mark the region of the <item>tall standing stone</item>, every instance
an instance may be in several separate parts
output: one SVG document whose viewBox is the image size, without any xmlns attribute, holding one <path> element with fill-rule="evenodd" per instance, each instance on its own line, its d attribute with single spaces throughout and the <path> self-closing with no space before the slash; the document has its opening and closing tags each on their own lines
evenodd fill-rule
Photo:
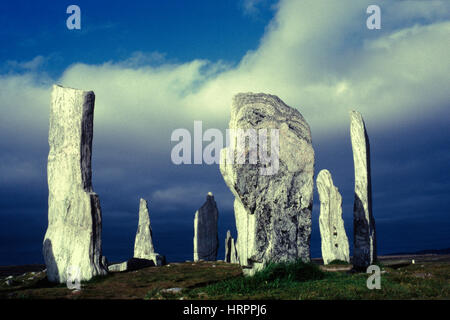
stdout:
<svg viewBox="0 0 450 320">
<path fill-rule="evenodd" d="M 97 275 L 103 275 L 107 273 L 106 269 L 102 262 L 101 236 L 102 224 L 102 217 L 99 198 L 93 191 L 91 179 L 92 174 L 91 165 L 94 108 L 95 94 L 91 91 L 85 91 L 53 85 L 50 114 L 48 167 L 47 168 L 49 195 L 48 202 L 48 228 L 45 235 L 43 246 L 43 253 L 47 269 L 47 276 L 50 281 L 62 283 L 66 282 L 69 274 L 73 274 L 70 279 L 88 280 Z"/>
<path fill-rule="evenodd" d="M 344 226 L 344 221 L 342 218 L 342 198 L 338 190 L 334 185 L 330 172 L 325 169 L 320 171 L 317 177 L 316 182 L 320 200 L 320 210 L 319 223 L 321 239 L 321 247 L 324 264 L 328 264 L 335 260 L 350 262 L 349 253 L 349 245 Z"/>
<path fill-rule="evenodd" d="M 153 261 L 155 265 L 159 266 L 164 264 L 164 257 L 155 252 L 153 242 L 152 230 L 150 220 L 148 208 L 146 199 L 140 199 L 139 214 L 139 220 L 138 227 L 135 239 L 134 254 L 134 258 L 140 259 L 144 259 Z"/>
<path fill-rule="evenodd" d="M 235 242 L 231 235 L 230 229 L 229 231 L 228 229 L 225 241 L 225 262 L 230 263 L 238 263 L 239 259 L 238 261 L 237 252 L 235 246 Z"/>
<path fill-rule="evenodd" d="M 207 196 L 206 201 L 200 209 L 195 213 L 194 224 L 194 261 L 204 260 L 209 261 L 215 261 L 217 258 L 218 247 L 219 247 L 217 226 L 218 222 L 218 209 L 213 195 L 210 191 Z"/>
<path fill-rule="evenodd" d="M 292 261 L 300 258 L 305 261 L 310 261 L 311 214 L 314 180 L 314 154 L 309 126 L 299 111 L 288 106 L 276 96 L 260 93 L 239 93 L 233 99 L 229 128 L 233 131 L 240 129 L 245 131 L 232 136 L 228 148 L 222 149 L 220 169 L 227 185 L 235 196 L 234 206 L 236 225 L 238 233 L 236 245 L 240 264 L 244 267 L 245 274 L 251 275 L 269 262 Z M 248 144 L 238 143 L 248 133 L 250 140 Z M 256 147 L 258 151 L 257 161 L 251 160 Z M 242 163 L 236 160 L 242 157 L 249 160 Z M 252 132 L 257 134 L 252 139 Z M 265 156 L 266 150 L 271 150 Z M 266 157 L 270 154 L 270 160 Z"/>
<path fill-rule="evenodd" d="M 365 269 L 377 259 L 375 222 L 372 213 L 371 167 L 370 166 L 370 146 L 368 137 L 363 119 L 360 113 L 356 111 L 350 111 L 351 124 L 350 129 L 354 163 L 355 181 L 354 218 L 354 239 L 353 264 L 356 269 Z"/>
</svg>

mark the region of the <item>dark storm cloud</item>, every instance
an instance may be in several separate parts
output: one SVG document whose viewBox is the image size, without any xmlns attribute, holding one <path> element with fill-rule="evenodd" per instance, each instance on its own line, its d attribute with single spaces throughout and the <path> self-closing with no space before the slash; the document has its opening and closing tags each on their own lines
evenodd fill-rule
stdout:
<svg viewBox="0 0 450 320">
<path fill-rule="evenodd" d="M 211 44 L 206 42 L 195 43 L 193 58 L 181 63 L 162 61 L 148 66 L 148 59 L 155 53 L 136 52 L 127 60 L 110 50 L 104 53 L 79 50 L 79 43 L 92 43 L 91 48 L 101 47 L 98 38 L 110 39 L 110 34 L 100 32 L 90 38 L 86 32 L 75 41 L 63 32 L 56 38 L 46 34 L 44 48 L 32 40 L 34 52 L 44 50 L 30 57 L 21 52 L 7 59 L 8 72 L 0 75 L 0 214 L 1 264 L 32 262 L 41 259 L 41 244 L 47 221 L 47 194 L 46 173 L 48 116 L 51 83 L 57 82 L 67 86 L 96 91 L 93 155 L 93 185 L 100 198 L 103 211 L 105 253 L 112 260 L 127 259 L 132 252 L 140 196 L 148 199 L 157 250 L 171 259 L 184 259 L 192 255 L 193 213 L 201 206 L 208 191 L 215 193 L 219 207 L 221 240 L 227 228 L 234 228 L 231 194 L 223 182 L 217 166 L 174 166 L 170 160 L 170 133 L 177 128 L 192 129 L 193 120 L 203 120 L 205 128 L 225 129 L 229 116 L 231 98 L 236 92 L 250 91 L 276 94 L 288 104 L 299 109 L 311 125 L 316 156 L 316 173 L 323 168 L 329 169 L 343 196 L 345 224 L 350 240 L 352 236 L 353 164 L 348 128 L 348 107 L 361 111 L 367 123 L 372 149 L 374 214 L 377 221 L 379 249 L 383 252 L 450 246 L 448 235 L 449 182 L 449 113 L 448 40 L 450 9 L 447 1 L 420 2 L 416 1 L 382 1 L 386 12 L 382 30 L 375 33 L 364 28 L 364 10 L 370 2 L 339 1 L 331 2 L 286 0 L 281 2 L 259 45 L 234 63 L 214 62 L 199 59 Z M 51 79 L 41 70 L 43 66 L 55 66 L 47 45 L 60 43 L 65 65 L 49 72 Z M 317 193 L 313 217 L 312 256 L 320 256 Z M 243 44 L 228 34 L 230 41 L 218 47 L 220 52 Z M 143 45 L 139 37 L 126 48 L 119 47 L 127 52 Z M 143 33 L 131 26 L 123 30 L 127 35 Z M 177 44 L 169 40 L 172 51 L 182 53 Z"/>
<path fill-rule="evenodd" d="M 150 200 L 149 206 L 157 250 L 172 260 L 191 260 L 194 212 L 203 204 L 207 192 L 212 191 L 215 195 L 220 213 L 220 239 L 224 239 L 226 230 L 231 229 L 235 235 L 234 219 L 232 207 L 233 197 L 223 181 L 217 165 L 173 165 L 170 160 L 170 149 L 174 145 L 167 141 L 167 154 L 159 153 L 152 157 L 151 146 L 140 148 L 118 144 L 111 150 L 104 146 L 111 146 L 114 142 L 96 139 L 93 157 L 94 189 L 100 196 L 103 213 L 103 228 L 104 252 L 112 260 L 117 261 L 129 257 L 132 253 L 138 218 L 139 196 Z M 450 247 L 450 224 L 448 212 L 450 201 L 446 195 L 450 192 L 449 151 L 450 136 L 446 129 L 450 119 L 445 112 L 423 121 L 419 119 L 405 127 L 370 131 L 370 118 L 366 119 L 371 145 L 374 201 L 373 208 L 377 226 L 379 252 L 384 253 L 433 248 Z M 2 141 L 2 145 L 19 159 L 28 159 L 34 171 L 24 183 L 20 175 L 10 183 L 0 185 L 0 205 L 2 218 L 1 233 L 1 264 L 41 261 L 40 245 L 46 228 L 47 216 L 46 152 L 47 146 L 45 140 L 29 149 L 14 147 L 14 140 Z M 329 169 L 343 197 L 343 215 L 350 242 L 352 241 L 353 175 L 353 162 L 349 132 L 345 131 L 339 135 L 314 141 L 316 156 L 316 175 L 323 168 Z M 315 190 L 311 250 L 313 256 L 320 256 L 320 239 L 318 225 L 318 196 Z M 223 245 L 221 240 L 221 256 Z"/>
</svg>

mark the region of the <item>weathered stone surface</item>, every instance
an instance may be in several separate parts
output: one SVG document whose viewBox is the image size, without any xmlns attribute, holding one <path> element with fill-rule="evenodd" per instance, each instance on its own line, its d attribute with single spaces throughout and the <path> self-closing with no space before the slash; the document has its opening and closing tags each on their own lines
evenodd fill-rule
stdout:
<svg viewBox="0 0 450 320">
<path fill-rule="evenodd" d="M 47 268 L 47 276 L 50 281 L 62 283 L 66 282 L 69 269 L 79 271 L 80 280 L 88 280 L 97 275 L 103 275 L 107 273 L 106 269 L 102 264 L 101 234 L 102 218 L 99 198 L 93 191 L 91 179 L 91 160 L 93 129 L 94 103 L 95 97 L 93 92 L 60 87 L 62 86 L 53 86 L 50 114 L 48 167 L 47 168 L 49 193 L 48 204 L 48 228 L 44 238 L 43 249 L 44 258 Z"/>
<path fill-rule="evenodd" d="M 225 256 L 224 261 L 228 263 L 230 262 L 231 258 L 231 241 L 232 239 L 230 230 L 228 230 L 226 235 L 225 244 Z"/>
<path fill-rule="evenodd" d="M 143 268 L 155 266 L 155 262 L 152 260 L 146 259 L 132 258 L 127 261 L 121 263 L 113 264 L 108 267 L 108 271 L 111 272 L 116 272 L 133 271 L 138 270 Z"/>
<path fill-rule="evenodd" d="M 147 259 L 132 258 L 127 261 L 127 271 L 132 271 L 140 269 L 147 267 L 151 267 L 156 266 L 155 262 L 153 260 Z"/>
<path fill-rule="evenodd" d="M 122 272 L 127 271 L 128 261 L 125 261 L 125 262 L 114 264 L 109 265 L 108 267 L 108 271 L 111 272 Z"/>
<path fill-rule="evenodd" d="M 138 227 L 135 239 L 134 254 L 134 258 L 152 260 L 156 266 L 160 266 L 164 264 L 165 258 L 154 251 L 152 232 L 147 202 L 146 200 L 141 198 L 140 200 L 139 215 L 139 220 Z"/>
<path fill-rule="evenodd" d="M 229 231 L 228 229 L 225 241 L 225 259 L 224 261 L 228 263 L 239 263 L 238 261 L 237 252 L 235 246 L 235 242 L 231 235 L 230 229 Z"/>
<path fill-rule="evenodd" d="M 214 197 L 210 191 L 207 196 L 206 201 L 200 209 L 195 213 L 194 224 L 194 261 L 198 261 L 202 260 L 209 261 L 215 261 L 217 257 L 218 247 L 219 247 L 217 226 L 218 220 L 218 209 Z"/>
<path fill-rule="evenodd" d="M 106 268 L 104 269 L 108 269 L 109 262 L 108 261 L 106 257 L 107 256 L 102 256 L 101 263 L 102 261 L 102 265 Z"/>
<path fill-rule="evenodd" d="M 355 181 L 354 218 L 354 243 L 353 258 L 352 262 L 355 268 L 360 269 L 365 269 L 375 261 L 377 256 L 375 222 L 372 212 L 371 168 L 370 167 L 370 146 L 368 137 L 363 119 L 360 113 L 356 111 L 350 111 L 351 124 L 350 129 L 354 163 Z"/>
<path fill-rule="evenodd" d="M 162 289 L 161 292 L 164 293 L 174 294 L 178 294 L 182 292 L 183 288 L 178 287 L 174 287 L 172 288 Z"/>
<path fill-rule="evenodd" d="M 276 262 L 294 260 L 300 258 L 306 261 L 310 260 L 311 215 L 314 180 L 314 153 L 309 125 L 298 111 L 288 106 L 276 96 L 266 94 L 242 93 L 236 95 L 233 99 L 229 129 L 256 129 L 260 135 L 265 128 L 271 142 L 256 140 L 259 158 L 256 163 L 245 162 L 244 164 L 230 163 L 230 156 L 252 153 L 251 146 L 239 144 L 236 135 L 230 139 L 230 145 L 222 150 L 220 169 L 226 183 L 235 196 L 234 209 L 238 234 L 236 247 L 240 263 L 244 268 L 245 274 L 252 274 L 270 261 Z M 278 155 L 270 165 L 278 170 L 272 170 L 271 174 L 264 171 L 269 165 L 260 154 L 266 149 Z M 271 129 L 279 129 L 279 149 L 274 147 L 277 137 L 271 135 Z"/>
<path fill-rule="evenodd" d="M 320 200 L 320 210 L 319 223 L 321 239 L 322 257 L 325 265 L 335 260 L 350 262 L 349 253 L 349 245 L 344 226 L 344 221 L 342 217 L 342 198 L 338 190 L 334 185 L 330 172 L 326 169 L 320 171 L 317 177 L 316 182 Z"/>
<path fill-rule="evenodd" d="M 134 257 L 137 258 L 148 259 L 150 255 L 154 253 L 154 249 L 152 237 L 152 233 L 147 202 L 146 200 L 141 198 L 140 200 L 139 213 L 139 218 L 138 227 L 135 239 L 134 253 Z"/>
<path fill-rule="evenodd" d="M 233 263 L 238 264 L 239 262 L 239 258 L 237 252 L 234 238 L 232 238 L 231 241 L 231 250 L 230 259 L 230 263 Z"/>
</svg>

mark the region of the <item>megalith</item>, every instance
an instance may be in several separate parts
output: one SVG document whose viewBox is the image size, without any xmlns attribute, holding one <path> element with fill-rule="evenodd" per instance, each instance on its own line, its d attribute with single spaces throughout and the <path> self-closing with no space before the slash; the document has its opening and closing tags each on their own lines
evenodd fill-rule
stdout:
<svg viewBox="0 0 450 320">
<path fill-rule="evenodd" d="M 321 247 L 324 264 L 328 264 L 335 260 L 350 262 L 349 253 L 349 245 L 348 240 L 344 226 L 344 221 L 342 217 L 342 198 L 336 186 L 335 188 L 330 172 L 325 169 L 319 172 L 316 181 L 320 202 L 320 207 L 319 224 L 321 239 Z"/>
<path fill-rule="evenodd" d="M 269 262 L 291 261 L 298 259 L 310 261 L 311 212 L 314 182 L 314 152 L 311 140 L 310 127 L 299 111 L 288 106 L 276 96 L 262 93 L 241 93 L 234 96 L 231 111 L 231 118 L 229 124 L 229 144 L 221 152 L 220 170 L 227 185 L 235 196 L 234 209 L 237 232 L 237 242 L 236 246 L 239 263 L 243 266 L 245 274 L 251 275 Z"/>
<path fill-rule="evenodd" d="M 43 244 L 43 253 L 49 281 L 62 283 L 66 283 L 69 273 L 75 274 L 78 280 L 88 280 L 95 276 L 107 274 L 107 269 L 103 265 L 101 241 L 102 223 L 102 216 L 99 198 L 93 191 L 91 178 L 92 174 L 91 164 L 94 108 L 95 94 L 91 91 L 85 91 L 53 85 L 51 100 L 49 134 L 49 150 L 47 172 L 49 194 L 48 199 L 48 225 Z"/>
<path fill-rule="evenodd" d="M 350 111 L 350 117 L 351 121 L 350 128 L 352 148 L 353 152 L 355 184 L 354 215 L 354 241 L 353 258 L 352 263 L 356 269 L 365 269 L 377 260 L 375 221 L 372 212 L 372 196 L 371 177 L 370 154 L 370 145 L 364 121 L 361 114 L 356 111 Z"/>
<path fill-rule="evenodd" d="M 194 261 L 198 261 L 202 260 L 209 261 L 215 261 L 217 258 L 219 244 L 218 239 L 218 209 L 213 195 L 210 191 L 206 197 L 206 201 L 202 206 L 195 214 L 194 223 L 194 237 L 193 241 L 194 247 Z"/>
<path fill-rule="evenodd" d="M 237 255 L 234 238 L 232 238 L 230 230 L 228 230 L 226 235 L 225 244 L 225 262 L 230 263 L 239 263 L 238 260 L 239 262 Z"/>
<path fill-rule="evenodd" d="M 139 218 L 138 227 L 135 239 L 134 252 L 134 258 L 152 260 L 156 266 L 160 266 L 164 264 L 165 258 L 157 253 L 155 253 L 153 242 L 152 230 L 150 220 L 147 202 L 146 200 L 141 198 L 140 200 L 139 213 Z"/>
</svg>

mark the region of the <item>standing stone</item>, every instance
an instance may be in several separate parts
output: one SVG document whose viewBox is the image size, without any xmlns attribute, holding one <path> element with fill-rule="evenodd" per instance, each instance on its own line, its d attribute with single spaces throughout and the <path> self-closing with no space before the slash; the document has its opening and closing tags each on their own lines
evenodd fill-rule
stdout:
<svg viewBox="0 0 450 320">
<path fill-rule="evenodd" d="M 137 231 L 135 239 L 134 254 L 134 258 L 152 260 L 156 266 L 161 266 L 164 262 L 165 259 L 157 253 L 155 253 L 153 244 L 152 231 L 150 221 L 148 208 L 146 199 L 140 199 L 139 216 L 139 222 Z"/>
<path fill-rule="evenodd" d="M 225 243 L 225 262 L 230 263 L 238 263 L 238 259 L 236 250 L 235 246 L 235 242 L 231 235 L 231 233 L 229 229 L 227 232 Z"/>
<path fill-rule="evenodd" d="M 108 270 L 109 263 L 106 257 L 107 256 L 102 256 L 101 258 L 101 262 L 104 267 L 104 268 Z"/>
<path fill-rule="evenodd" d="M 225 244 L 225 259 L 224 259 L 226 263 L 230 263 L 231 257 L 231 241 L 232 239 L 230 230 L 228 230 L 226 235 Z"/>
<path fill-rule="evenodd" d="M 239 259 L 238 255 L 234 238 L 232 238 L 231 241 L 231 252 L 230 263 L 240 264 L 239 263 Z"/>
<path fill-rule="evenodd" d="M 206 201 L 200 209 L 195 213 L 194 226 L 194 261 L 204 260 L 209 261 L 215 261 L 217 257 L 218 247 L 219 247 L 217 226 L 218 222 L 218 210 L 213 195 L 210 191 L 207 196 Z"/>
<path fill-rule="evenodd" d="M 108 271 L 111 272 L 118 272 L 133 271 L 148 267 L 153 267 L 155 266 L 155 261 L 148 259 L 132 258 L 128 260 L 120 263 L 112 264 L 108 266 Z"/>
<path fill-rule="evenodd" d="M 316 183 L 320 200 L 320 210 L 319 223 L 321 238 L 322 257 L 325 265 L 335 260 L 350 262 L 349 253 L 349 245 L 344 226 L 344 221 L 342 218 L 342 198 L 338 190 L 334 185 L 330 172 L 326 169 L 320 171 L 317 177 Z"/>
<path fill-rule="evenodd" d="M 99 198 L 93 191 L 91 179 L 92 173 L 91 164 L 94 106 L 95 96 L 92 91 L 85 91 L 53 85 L 52 98 L 50 113 L 48 166 L 47 168 L 49 195 L 48 202 L 48 228 L 45 235 L 43 246 L 43 253 L 47 269 L 47 276 L 49 281 L 63 283 L 67 281 L 68 274 L 73 274 L 80 280 L 88 280 L 97 275 L 103 275 L 107 273 L 106 269 L 102 262 L 101 236 L 102 224 L 102 217 Z"/>
<path fill-rule="evenodd" d="M 252 131 L 257 133 L 257 137 L 251 138 L 249 144 L 242 144 L 242 133 L 231 136 L 229 146 L 221 151 L 220 169 L 227 185 L 235 196 L 234 206 L 236 225 L 238 233 L 236 247 L 240 263 L 244 268 L 245 274 L 251 275 L 269 262 L 292 261 L 300 258 L 305 261 L 310 261 L 311 214 L 314 180 L 314 152 L 311 141 L 310 127 L 299 111 L 288 106 L 276 96 L 267 94 L 239 93 L 233 99 L 229 128 L 233 130 L 242 129 L 251 137 Z M 258 159 L 252 163 L 250 160 L 256 146 L 258 150 Z M 244 155 L 245 160 L 248 153 L 249 157 L 245 162 L 233 161 Z M 270 162 L 263 156 L 266 150 L 270 150 Z M 271 138 L 260 139 L 264 133 Z"/>
<path fill-rule="evenodd" d="M 354 163 L 355 181 L 354 218 L 354 241 L 353 264 L 356 269 L 365 269 L 377 259 L 375 223 L 372 213 L 372 200 L 371 179 L 370 156 L 370 146 L 368 137 L 363 119 L 360 113 L 356 111 L 350 111 L 351 125 L 350 129 Z"/>
</svg>

